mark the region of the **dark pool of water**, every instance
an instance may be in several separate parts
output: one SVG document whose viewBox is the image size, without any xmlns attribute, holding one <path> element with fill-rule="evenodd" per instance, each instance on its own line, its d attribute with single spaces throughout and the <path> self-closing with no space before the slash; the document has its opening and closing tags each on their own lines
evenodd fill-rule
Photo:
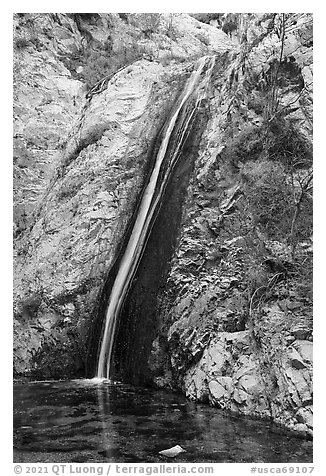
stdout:
<svg viewBox="0 0 326 476">
<path fill-rule="evenodd" d="M 101 383 L 95 384 L 90 380 L 49 382 L 21 383 L 14 384 L 14 462 L 21 462 L 166 462 L 265 462 L 269 463 L 290 462 L 312 462 L 312 442 L 280 434 L 273 425 L 255 420 L 232 417 L 215 408 L 190 402 L 180 395 L 117 384 Z M 162 450 L 178 444 L 188 451 L 171 460 L 158 454 Z"/>
</svg>

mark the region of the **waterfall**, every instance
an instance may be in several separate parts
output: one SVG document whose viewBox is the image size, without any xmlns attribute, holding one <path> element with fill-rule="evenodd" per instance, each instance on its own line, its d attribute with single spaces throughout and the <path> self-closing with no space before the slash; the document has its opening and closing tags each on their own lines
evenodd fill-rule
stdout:
<svg viewBox="0 0 326 476">
<path fill-rule="evenodd" d="M 128 242 L 120 263 L 111 291 L 107 308 L 97 368 L 97 378 L 110 378 L 110 373 L 115 333 L 119 314 L 134 275 L 136 271 L 148 239 L 154 217 L 163 195 L 170 175 L 178 159 L 181 148 L 188 131 L 188 127 L 200 103 L 205 96 L 207 87 L 215 61 L 215 57 L 204 57 L 199 59 L 181 94 L 179 101 L 174 112 L 169 120 L 163 139 L 157 154 L 155 164 L 143 194 L 136 219 Z M 174 151 L 167 165 L 165 159 L 172 134 L 181 111 L 189 106 Z M 206 71 L 203 75 L 206 64 Z"/>
</svg>

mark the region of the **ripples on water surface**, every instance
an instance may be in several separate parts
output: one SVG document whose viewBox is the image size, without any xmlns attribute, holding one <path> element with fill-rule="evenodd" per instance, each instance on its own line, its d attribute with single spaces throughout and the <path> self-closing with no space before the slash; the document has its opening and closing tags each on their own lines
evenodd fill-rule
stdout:
<svg viewBox="0 0 326 476">
<path fill-rule="evenodd" d="M 270 462 L 312 462 L 312 442 L 278 434 L 272 426 L 265 422 L 228 416 L 218 409 L 190 402 L 180 395 L 117 384 L 81 380 L 50 382 L 20 383 L 14 384 L 14 458 L 15 462 L 159 462 Z M 160 451 L 178 444 L 188 451 L 171 460 L 159 455 Z"/>
</svg>

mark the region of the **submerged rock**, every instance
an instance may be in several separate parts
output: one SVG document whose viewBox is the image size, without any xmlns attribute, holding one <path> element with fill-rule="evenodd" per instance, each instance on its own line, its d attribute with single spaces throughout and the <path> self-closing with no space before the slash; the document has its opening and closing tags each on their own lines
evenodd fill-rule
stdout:
<svg viewBox="0 0 326 476">
<path fill-rule="evenodd" d="M 178 455 L 178 454 L 186 452 L 186 450 L 181 447 L 182 446 L 177 445 L 168 449 L 160 451 L 159 454 L 160 454 L 169 458 L 172 458 Z"/>
</svg>

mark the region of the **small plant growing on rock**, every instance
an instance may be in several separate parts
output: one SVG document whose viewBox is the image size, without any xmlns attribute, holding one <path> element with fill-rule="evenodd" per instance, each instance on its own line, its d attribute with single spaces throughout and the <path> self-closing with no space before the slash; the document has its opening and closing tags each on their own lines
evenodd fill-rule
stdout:
<svg viewBox="0 0 326 476">
<path fill-rule="evenodd" d="M 129 22 L 128 18 L 128 14 L 126 13 L 118 13 L 119 17 L 125 22 L 127 23 Z"/>
<path fill-rule="evenodd" d="M 135 13 L 137 14 L 132 14 L 128 17 L 129 19 L 129 24 L 130 24 L 141 30 L 146 38 L 150 38 L 152 34 L 157 33 L 161 20 L 161 15 L 158 13 Z"/>
<path fill-rule="evenodd" d="M 42 297 L 38 294 L 33 294 L 26 298 L 22 304 L 22 313 L 30 318 L 35 318 L 36 316 L 42 300 Z"/>
<path fill-rule="evenodd" d="M 232 33 L 233 32 L 237 30 L 237 23 L 235 19 L 232 19 L 230 18 L 223 23 L 222 29 L 226 34 L 231 35 Z"/>
<path fill-rule="evenodd" d="M 14 40 L 14 45 L 17 50 L 23 49 L 29 46 L 29 41 L 25 38 L 23 37 L 19 37 Z"/>
<path fill-rule="evenodd" d="M 95 52 L 90 52 L 86 57 L 86 63 L 83 70 L 82 75 L 86 82 L 86 85 L 88 88 L 92 86 L 100 79 L 104 76 L 110 73 L 114 69 L 115 63 L 109 56 L 100 51 Z"/>
<path fill-rule="evenodd" d="M 170 15 L 166 28 L 166 34 L 171 40 L 176 41 L 178 36 L 178 32 L 176 26 L 175 28 L 174 19 L 174 14 L 170 14 Z"/>
<path fill-rule="evenodd" d="M 156 33 L 160 24 L 160 14 L 156 13 L 149 13 L 143 15 L 143 19 L 141 23 L 141 27 L 144 33 L 145 37 L 149 38 L 152 34 Z"/>
<path fill-rule="evenodd" d="M 249 162 L 241 167 L 241 171 L 243 180 L 246 184 L 247 192 L 246 196 L 251 208 L 255 224 L 262 227 L 267 232 L 268 236 L 281 239 L 286 237 L 290 229 L 293 211 L 292 196 L 291 189 L 287 181 L 284 166 L 270 161 Z"/>
</svg>

